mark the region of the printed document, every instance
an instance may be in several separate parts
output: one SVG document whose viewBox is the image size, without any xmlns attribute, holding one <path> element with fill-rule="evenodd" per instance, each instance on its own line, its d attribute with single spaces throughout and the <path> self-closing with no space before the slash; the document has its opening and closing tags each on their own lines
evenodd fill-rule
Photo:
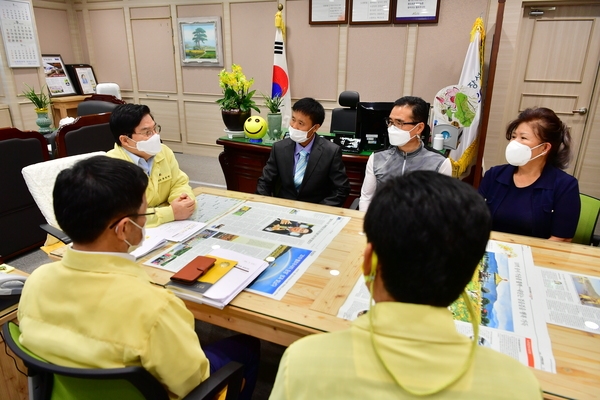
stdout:
<svg viewBox="0 0 600 400">
<path fill-rule="evenodd" d="M 544 304 L 545 319 L 548 323 L 589 332 L 595 334 L 600 334 L 600 278 L 558 270 L 540 267 L 529 270 L 530 282 L 536 282 L 532 287 L 534 296 L 543 300 Z"/>
</svg>

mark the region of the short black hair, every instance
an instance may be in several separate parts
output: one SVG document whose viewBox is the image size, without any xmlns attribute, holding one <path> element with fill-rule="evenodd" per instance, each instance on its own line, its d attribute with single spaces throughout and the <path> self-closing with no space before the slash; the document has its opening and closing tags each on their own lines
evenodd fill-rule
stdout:
<svg viewBox="0 0 600 400">
<path fill-rule="evenodd" d="M 323 106 L 319 102 L 312 98 L 306 97 L 299 100 L 292 106 L 292 110 L 298 112 L 302 113 L 310 118 L 313 124 L 317 124 L 322 125 L 325 118 L 325 112 Z"/>
<path fill-rule="evenodd" d="M 477 266 L 484 254 L 491 230 L 491 217 L 486 203 L 473 187 L 459 180 L 431 171 L 417 171 L 390 179 L 377 190 L 364 218 L 364 230 L 379 259 L 381 276 L 385 289 L 398 302 L 447 307 L 458 297 L 472 277 Z"/>
<path fill-rule="evenodd" d="M 150 115 L 154 121 L 154 119 L 148 106 L 141 104 L 134 104 L 129 103 L 118 105 L 111 113 L 109 125 L 114 138 L 117 145 L 122 146 L 119 138 L 121 135 L 125 135 L 130 138 L 134 132 L 135 128 L 140 124 L 142 119 L 147 115 Z"/>
<path fill-rule="evenodd" d="M 427 126 L 428 120 L 430 107 L 428 103 L 423 100 L 422 98 L 414 96 L 405 96 L 398 99 L 394 102 L 394 107 L 401 106 L 408 106 L 412 109 L 413 118 L 415 122 L 424 122 Z"/>
<path fill-rule="evenodd" d="M 143 201 L 143 197 L 148 183 L 148 178 L 141 168 L 130 162 L 101 155 L 85 159 L 78 162 L 72 167 L 62 171 L 58 174 L 53 191 L 53 200 L 54 212 L 58 223 L 63 231 L 76 243 L 87 244 L 95 241 L 114 219 L 137 213 Z"/>
<path fill-rule="evenodd" d="M 421 134 L 424 138 L 428 138 L 430 133 L 430 128 L 428 123 L 430 107 L 430 104 L 426 102 L 422 98 L 414 96 L 405 96 L 398 99 L 394 102 L 394 107 L 401 106 L 408 106 L 411 108 L 413 116 L 413 121 L 418 123 L 422 122 L 425 126 L 423 131 Z"/>
</svg>

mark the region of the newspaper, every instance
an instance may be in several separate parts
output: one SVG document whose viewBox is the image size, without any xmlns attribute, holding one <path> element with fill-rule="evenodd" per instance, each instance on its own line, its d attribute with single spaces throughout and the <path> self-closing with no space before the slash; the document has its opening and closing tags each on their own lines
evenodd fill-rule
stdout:
<svg viewBox="0 0 600 400">
<path fill-rule="evenodd" d="M 544 310 L 546 322 L 553 324 L 597 334 L 600 334 L 600 278 L 541 267 L 536 267 L 528 271 L 530 281 L 538 283 L 532 287 L 535 296 L 543 300 L 545 304 Z"/>
<path fill-rule="evenodd" d="M 217 248 L 222 248 L 267 261 L 270 265 L 246 290 L 272 298 L 280 300 L 347 223 L 351 218 L 299 209 L 249 201 L 237 202 L 228 202 L 219 196 L 203 198 L 204 217 L 199 220 L 212 218 L 197 235 L 164 251 L 144 264 L 176 272 L 198 255 L 205 255 Z M 227 210 L 218 217 L 214 217 L 217 211 Z"/>
<path fill-rule="evenodd" d="M 526 272 L 534 267 L 531 249 L 527 246 L 490 240 L 483 258 L 478 267 L 472 280 L 467 286 L 467 292 L 481 321 L 479 333 L 479 345 L 489 347 L 514 358 L 528 366 L 545 371 L 556 373 L 556 367 L 546 323 L 540 310 L 544 307 L 542 296 L 535 296 L 531 288 L 535 283 Z M 361 276 L 350 295 L 338 312 L 338 317 L 352 320 L 369 309 L 369 292 Z M 470 337 L 474 336 L 466 306 L 461 298 L 449 307 L 454 316 L 456 326 L 458 331 Z"/>
</svg>

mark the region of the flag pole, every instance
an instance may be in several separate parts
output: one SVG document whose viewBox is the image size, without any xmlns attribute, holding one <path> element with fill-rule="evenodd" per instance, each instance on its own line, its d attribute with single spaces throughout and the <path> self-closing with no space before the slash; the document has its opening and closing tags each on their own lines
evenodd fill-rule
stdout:
<svg viewBox="0 0 600 400">
<path fill-rule="evenodd" d="M 482 125 L 479 135 L 479 139 L 476 164 L 475 165 L 475 173 L 473 183 L 474 188 L 478 188 L 483 174 L 482 165 L 483 156 L 490 114 L 490 108 L 494 85 L 497 61 L 503 21 L 505 0 L 498 0 L 498 6 L 496 18 L 496 24 L 493 38 L 490 61 L 490 65 L 488 73 L 488 77 L 486 85 L 486 92 L 484 102 Z"/>
</svg>

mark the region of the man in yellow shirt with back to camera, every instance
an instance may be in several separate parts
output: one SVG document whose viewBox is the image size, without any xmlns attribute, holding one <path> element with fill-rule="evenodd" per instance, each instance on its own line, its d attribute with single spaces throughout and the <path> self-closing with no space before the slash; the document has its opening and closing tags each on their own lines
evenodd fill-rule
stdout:
<svg viewBox="0 0 600 400">
<path fill-rule="evenodd" d="M 172 400 L 182 398 L 213 373 L 232 360 L 244 364 L 245 385 L 239 398 L 250 400 L 256 382 L 260 355 L 260 340 L 246 335 L 234 335 L 201 347 L 194 326 L 194 318 L 183 302 L 169 290 L 154 284 L 144 269 L 129 252 L 143 241 L 146 222 L 155 211 L 147 209 L 145 195 L 149 177 L 132 163 L 103 156 L 96 156 L 81 161 L 58 175 L 53 193 L 55 216 L 62 230 L 72 238 L 73 246 L 67 249 L 60 261 L 40 266 L 28 278 L 23 289 L 18 312 L 21 333 L 20 342 L 37 356 L 57 365 L 82 368 L 121 368 L 127 366 L 142 366 L 164 386 Z"/>
<path fill-rule="evenodd" d="M 448 307 L 463 293 L 485 251 L 491 228 L 491 218 L 486 204 L 476 191 L 466 183 L 432 171 L 417 171 L 388 180 L 379 188 L 365 215 L 364 228 L 368 242 L 364 251 L 363 272 L 375 304 L 367 313 L 357 318 L 348 330 L 310 336 L 293 343 L 283 355 L 270 399 L 314 400 L 385 399 L 542 399 L 542 393 L 539 384 L 531 370 L 514 359 L 489 348 L 477 346 L 477 342 L 458 332 Z M 475 335 L 478 336 L 478 318 L 469 306 Z"/>
<path fill-rule="evenodd" d="M 107 151 L 108 156 L 132 162 L 142 168 L 149 178 L 149 183 L 146 192 L 146 196 L 149 208 L 154 211 L 153 215 L 148 217 L 147 227 L 152 227 L 175 220 L 184 220 L 190 217 L 195 209 L 196 201 L 187 175 L 181 170 L 172 150 L 161 142 L 160 137 L 161 127 L 155 122 L 148 106 L 139 104 L 123 104 L 118 106 L 112 111 L 110 119 L 110 127 L 116 142 L 113 150 Z"/>
</svg>

